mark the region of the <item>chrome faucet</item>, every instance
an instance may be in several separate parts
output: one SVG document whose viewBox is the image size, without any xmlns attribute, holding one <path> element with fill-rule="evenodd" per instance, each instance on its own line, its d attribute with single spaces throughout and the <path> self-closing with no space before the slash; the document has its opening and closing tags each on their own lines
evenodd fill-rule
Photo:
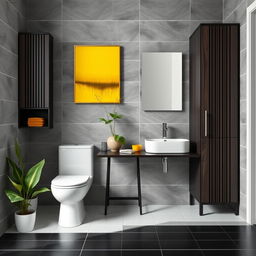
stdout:
<svg viewBox="0 0 256 256">
<path fill-rule="evenodd" d="M 167 123 L 163 123 L 162 126 L 162 138 L 167 138 L 167 136 L 168 128 Z"/>
</svg>

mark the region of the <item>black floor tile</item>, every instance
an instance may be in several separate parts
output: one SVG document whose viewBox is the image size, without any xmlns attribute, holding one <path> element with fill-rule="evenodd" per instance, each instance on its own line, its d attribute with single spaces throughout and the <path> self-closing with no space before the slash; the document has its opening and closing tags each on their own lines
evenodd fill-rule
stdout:
<svg viewBox="0 0 256 256">
<path fill-rule="evenodd" d="M 252 239 L 248 240 L 234 240 L 234 242 L 237 246 L 240 250 L 241 249 L 256 250 L 256 240 Z"/>
<path fill-rule="evenodd" d="M 239 226 L 222 226 L 222 227 L 225 231 L 229 233 L 230 232 L 256 232 L 256 227 L 254 226 L 246 225 L 243 225 Z"/>
<path fill-rule="evenodd" d="M 98 241 L 93 240 L 89 240 L 85 242 L 84 249 L 105 250 L 116 250 L 114 249 L 120 250 L 121 248 L 121 241 L 113 240 L 106 241 L 102 240 Z"/>
<path fill-rule="evenodd" d="M 179 232 L 184 233 L 189 232 L 189 230 L 187 226 L 156 226 L 156 228 L 157 232 L 164 233 L 162 232 L 167 232 L 171 233 L 172 232 L 177 233 Z"/>
<path fill-rule="evenodd" d="M 237 250 L 209 250 L 207 251 L 203 251 L 204 255 L 207 256 L 254 256 L 256 255 L 256 251 Z"/>
<path fill-rule="evenodd" d="M 214 233 L 209 233 L 204 232 L 200 233 L 193 233 L 193 237 L 194 236 L 196 240 L 231 240 L 231 239 L 227 233 L 220 233 L 222 232 Z"/>
<path fill-rule="evenodd" d="M 0 249 L 7 249 L 28 250 L 39 249 L 43 249 L 46 244 L 46 241 L 34 240 L 14 240 L 1 240 L 0 243 Z"/>
<path fill-rule="evenodd" d="M 139 240 L 137 241 L 146 240 L 158 240 L 158 238 L 157 233 L 145 233 L 139 232 L 141 233 L 123 233 L 122 238 L 124 240 Z"/>
<path fill-rule="evenodd" d="M 137 250 L 135 249 L 141 250 L 160 249 L 160 245 L 158 241 L 122 241 L 122 249 L 125 250 Z"/>
<path fill-rule="evenodd" d="M 214 250 L 221 249 L 226 249 L 230 250 L 239 248 L 235 245 L 233 241 L 229 241 L 227 240 L 225 241 L 198 241 L 198 243 L 201 249 L 212 249 L 210 250 L 216 249 Z"/>
<path fill-rule="evenodd" d="M 224 232 L 224 230 L 219 226 L 189 226 L 189 229 L 192 233 L 197 232 Z"/>
<path fill-rule="evenodd" d="M 50 237 L 50 240 L 68 240 L 72 241 L 79 240 L 85 240 L 85 239 L 87 235 L 87 233 L 52 233 Z"/>
<path fill-rule="evenodd" d="M 107 240 L 105 241 L 110 240 L 121 240 L 122 236 L 122 233 L 89 233 L 87 237 L 87 240 Z"/>
<path fill-rule="evenodd" d="M 256 232 L 252 232 L 248 231 L 250 232 L 238 232 L 228 233 L 228 234 L 231 238 L 233 240 L 255 240 L 256 242 Z"/>
<path fill-rule="evenodd" d="M 79 256 L 80 254 L 80 250 L 76 251 L 43 251 L 37 256 Z M 18 254 L 17 256 L 19 256 Z"/>
<path fill-rule="evenodd" d="M 194 240 L 194 239 L 191 233 L 170 233 L 164 232 L 166 233 L 158 233 L 159 240 Z"/>
<path fill-rule="evenodd" d="M 204 256 L 201 250 L 164 250 L 162 251 L 163 255 L 164 256 Z M 215 255 L 218 256 L 218 254 Z"/>
<path fill-rule="evenodd" d="M 43 249 L 50 249 L 54 250 L 58 249 L 65 250 L 81 250 L 84 242 L 83 240 L 72 240 L 74 241 L 68 240 L 53 240 L 51 241 L 45 241 Z"/>
<path fill-rule="evenodd" d="M 5 233 L 4 235 L 0 237 L 0 241 L 5 240 L 50 240 L 51 234 L 49 233 Z"/>
<path fill-rule="evenodd" d="M 160 240 L 160 244 L 162 249 L 167 249 L 174 250 L 178 249 L 179 250 L 187 250 L 191 249 L 191 250 L 195 249 L 199 249 L 199 247 L 196 241 L 190 240 Z"/>
<path fill-rule="evenodd" d="M 140 250 L 136 251 L 130 250 L 132 251 L 122 251 L 122 256 L 161 256 L 161 251 L 159 250 Z"/>
<path fill-rule="evenodd" d="M 40 252 L 41 251 L 0 251 L 0 255 L 3 256 L 39 256 Z"/>
<path fill-rule="evenodd" d="M 123 255 L 120 253 L 122 252 L 118 250 L 112 251 L 111 250 L 105 251 L 104 250 L 100 251 L 92 250 L 94 251 L 84 250 L 83 251 L 81 255 L 82 256 L 119 256 Z"/>
<path fill-rule="evenodd" d="M 156 227 L 154 226 L 138 226 L 140 227 L 134 226 L 123 226 L 123 232 L 156 232 Z"/>
</svg>

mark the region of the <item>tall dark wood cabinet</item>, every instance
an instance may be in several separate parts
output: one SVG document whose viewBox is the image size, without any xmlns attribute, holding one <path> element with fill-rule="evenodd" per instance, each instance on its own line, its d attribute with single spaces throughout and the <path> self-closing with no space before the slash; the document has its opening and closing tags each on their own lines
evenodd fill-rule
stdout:
<svg viewBox="0 0 256 256">
<path fill-rule="evenodd" d="M 190 131 L 191 151 L 200 154 L 200 160 L 190 159 L 190 203 L 194 204 L 194 199 L 198 200 L 200 208 L 200 215 L 203 215 L 203 204 L 209 204 L 213 205 L 224 204 L 231 206 L 234 210 L 235 214 L 239 214 L 239 194 L 240 190 L 239 183 L 239 106 L 240 56 L 240 45 L 239 38 L 240 24 L 201 24 L 190 38 Z"/>
<path fill-rule="evenodd" d="M 19 33 L 18 44 L 18 55 L 19 59 L 18 64 L 19 78 L 18 76 L 19 88 L 19 127 L 28 127 L 28 119 L 32 117 L 43 118 L 44 122 L 43 128 L 44 127 L 52 128 L 53 124 L 53 37 L 49 34 Z"/>
</svg>

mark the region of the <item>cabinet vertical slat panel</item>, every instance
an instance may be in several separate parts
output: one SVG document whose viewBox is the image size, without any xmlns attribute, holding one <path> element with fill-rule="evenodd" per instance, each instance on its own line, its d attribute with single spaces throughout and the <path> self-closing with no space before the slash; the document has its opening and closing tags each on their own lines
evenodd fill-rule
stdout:
<svg viewBox="0 0 256 256">
<path fill-rule="evenodd" d="M 210 87 L 209 82 L 209 44 L 209 34 L 210 32 L 208 27 L 201 30 L 201 63 L 200 67 L 201 71 L 200 74 L 202 83 L 201 92 L 201 109 L 200 107 L 201 117 L 200 123 L 201 127 L 201 160 L 202 158 L 201 165 L 201 182 L 204 186 L 201 188 L 200 195 L 201 201 L 205 202 L 209 201 L 210 191 L 210 183 L 209 160 L 209 140 L 208 136 L 205 136 L 205 111 L 209 112 L 209 91 Z"/>
<path fill-rule="evenodd" d="M 231 98 L 230 102 L 231 106 L 231 116 L 234 117 L 230 120 L 232 129 L 231 129 L 230 133 L 230 137 L 233 138 L 238 138 L 239 136 L 239 132 L 240 128 L 239 123 L 239 119 L 240 115 L 235 113 L 240 113 L 239 106 L 241 105 L 237 103 L 240 102 L 240 91 L 238 90 L 239 86 L 240 77 L 239 66 L 239 61 L 237 61 L 237 57 L 234 53 L 239 51 L 240 50 L 239 41 L 239 32 L 236 28 L 232 26 L 230 29 L 230 33 L 231 39 L 232 44 L 230 45 L 231 57 L 230 55 L 231 61 L 231 69 L 232 69 L 230 73 L 231 89 Z M 240 59 L 240 55 L 239 54 L 238 59 Z"/>
<path fill-rule="evenodd" d="M 219 182 L 220 190 L 219 201 L 224 203 L 223 197 L 224 189 L 225 189 L 223 186 L 223 154 L 224 154 L 223 149 L 223 139 L 222 141 L 223 135 L 223 42 L 222 31 L 222 27 L 219 27 L 219 33 L 220 47 L 219 51 L 220 61 L 219 71 L 220 77 L 220 93 L 221 91 L 220 98 L 220 118 L 219 116 L 220 124 L 220 165 L 219 178 L 220 176 Z"/>
<path fill-rule="evenodd" d="M 45 83 L 48 84 L 49 84 L 49 72 L 50 66 L 49 59 L 47 58 L 45 58 Z M 50 44 L 49 40 L 49 36 L 46 35 L 45 38 L 45 54 L 49 56 L 49 42 Z M 44 96 L 45 95 L 49 95 L 49 86 L 45 86 Z M 45 98 L 45 107 L 48 108 L 49 106 L 49 97 Z"/>
</svg>

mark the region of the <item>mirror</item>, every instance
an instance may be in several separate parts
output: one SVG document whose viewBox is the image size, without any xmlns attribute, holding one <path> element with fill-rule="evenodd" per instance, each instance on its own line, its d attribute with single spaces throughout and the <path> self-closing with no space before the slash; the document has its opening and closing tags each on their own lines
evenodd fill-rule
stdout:
<svg viewBox="0 0 256 256">
<path fill-rule="evenodd" d="M 142 106 L 143 110 L 148 111 L 182 111 L 182 53 L 178 52 L 148 52 L 142 54 Z"/>
</svg>

